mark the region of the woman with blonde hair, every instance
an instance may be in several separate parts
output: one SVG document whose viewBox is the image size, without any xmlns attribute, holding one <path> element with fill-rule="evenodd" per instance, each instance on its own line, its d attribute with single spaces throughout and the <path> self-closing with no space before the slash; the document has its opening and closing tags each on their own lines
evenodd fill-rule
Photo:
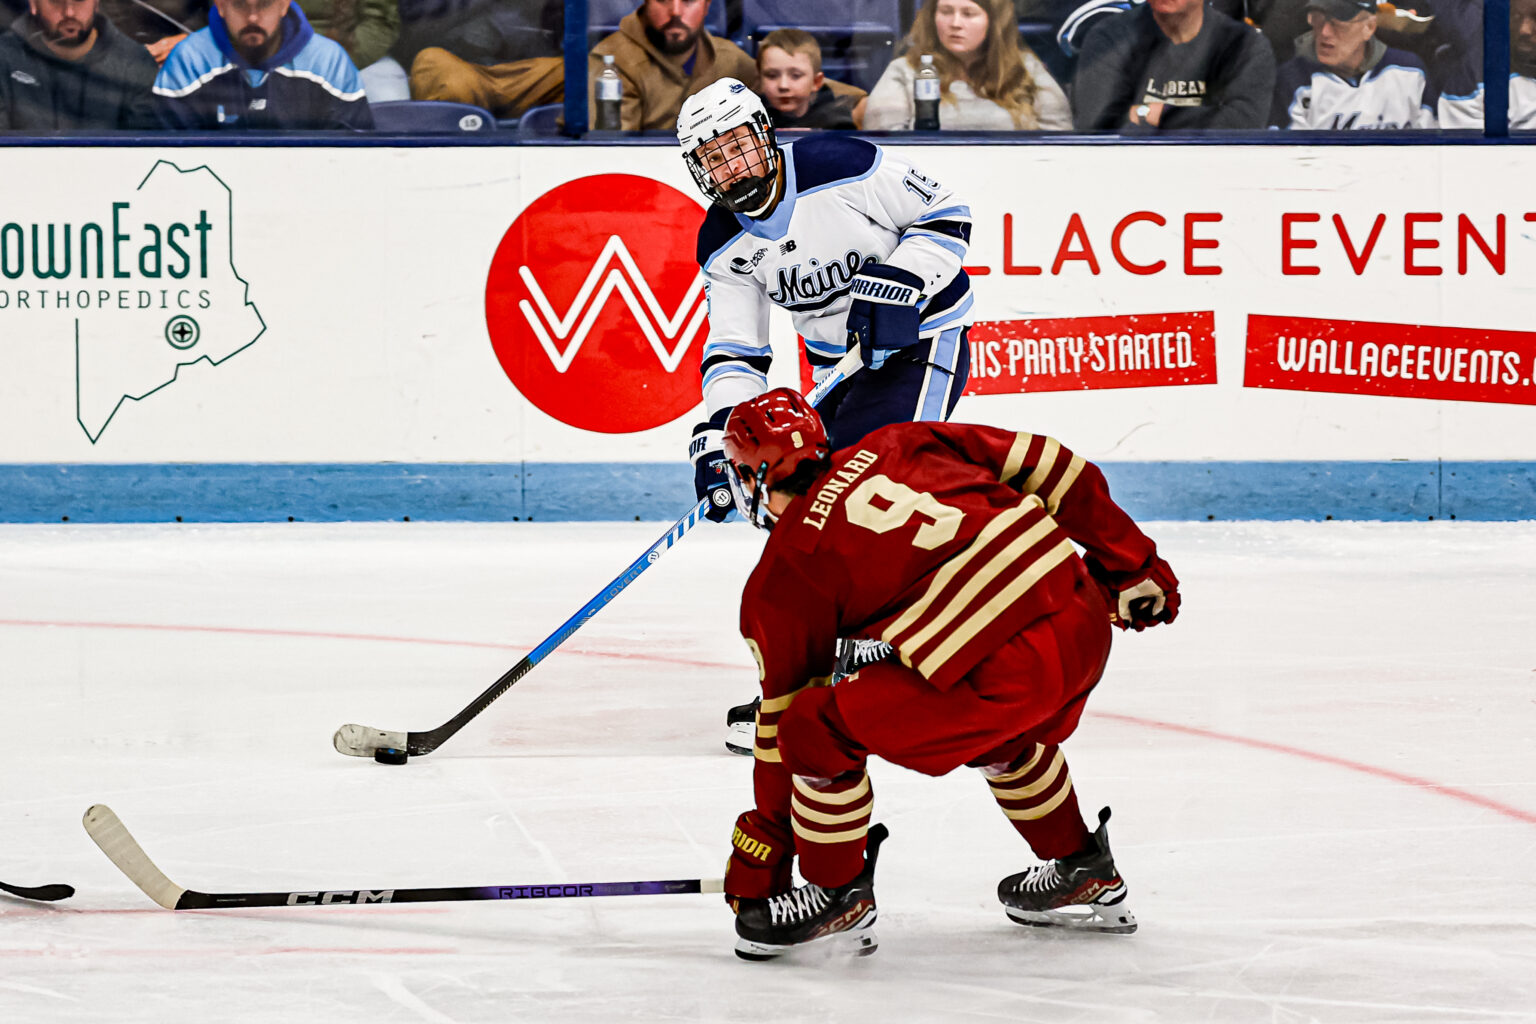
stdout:
<svg viewBox="0 0 1536 1024">
<path fill-rule="evenodd" d="M 868 97 L 864 128 L 870 130 L 911 130 L 915 119 L 913 88 L 922 55 L 930 53 L 941 84 L 940 125 L 945 130 L 1069 130 L 1072 126 L 1070 106 L 1064 92 L 1036 55 L 1019 42 L 1013 0 L 925 0 L 909 35 L 905 52 L 890 64 Z"/>
</svg>

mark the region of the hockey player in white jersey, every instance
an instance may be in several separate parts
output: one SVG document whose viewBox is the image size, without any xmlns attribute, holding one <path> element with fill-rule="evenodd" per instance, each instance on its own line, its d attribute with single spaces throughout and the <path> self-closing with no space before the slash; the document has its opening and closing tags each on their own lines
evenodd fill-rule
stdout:
<svg viewBox="0 0 1536 1024">
<path fill-rule="evenodd" d="M 700 229 L 696 256 L 705 276 L 710 332 L 701 358 L 702 388 L 709 419 L 696 427 L 690 445 L 697 495 L 711 498 L 710 519 L 725 520 L 734 504 L 722 444 L 724 424 L 733 406 L 768 391 L 770 304 L 789 310 L 814 374 L 819 377 L 856 346 L 866 367 L 833 390 L 818 408 L 835 452 L 888 423 L 948 419 L 968 380 L 973 297 L 963 265 L 971 230 L 971 210 L 950 189 L 870 142 L 835 133 L 815 134 L 781 146 L 759 97 L 737 80 L 721 79 L 683 102 L 677 129 L 685 163 L 711 205 Z M 755 703 L 730 709 L 727 746 L 736 753 L 751 754 Z M 872 648 L 847 645 L 845 664 Z"/>
</svg>

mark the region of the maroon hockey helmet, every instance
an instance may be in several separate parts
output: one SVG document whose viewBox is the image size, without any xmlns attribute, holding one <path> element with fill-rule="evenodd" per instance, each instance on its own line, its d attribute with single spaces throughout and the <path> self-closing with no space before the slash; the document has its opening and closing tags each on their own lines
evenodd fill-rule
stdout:
<svg viewBox="0 0 1536 1024">
<path fill-rule="evenodd" d="M 739 511 L 754 525 L 764 527 L 771 525 L 772 519 L 763 503 L 763 493 L 791 476 L 805 463 L 825 461 L 831 453 L 826 430 L 814 408 L 796 390 L 780 387 L 735 406 L 725 425 L 723 447 L 733 470 L 730 478 Z M 750 493 L 744 485 L 748 479 L 753 483 Z"/>
</svg>

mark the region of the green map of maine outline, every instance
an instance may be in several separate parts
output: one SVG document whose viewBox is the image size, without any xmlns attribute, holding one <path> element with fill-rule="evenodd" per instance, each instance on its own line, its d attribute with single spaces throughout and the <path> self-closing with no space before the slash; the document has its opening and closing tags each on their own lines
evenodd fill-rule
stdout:
<svg viewBox="0 0 1536 1024">
<path fill-rule="evenodd" d="M 265 332 L 267 326 L 257 307 L 249 298 L 250 283 L 241 276 L 235 266 L 233 254 L 234 231 L 232 190 L 207 164 L 184 170 L 168 160 L 159 159 L 136 187 L 140 191 L 163 165 L 183 175 L 205 172 L 226 192 L 228 206 L 226 211 L 229 240 L 229 265 L 231 274 L 244 288 L 242 302 L 256 318 L 260 328 L 250 340 L 217 360 L 208 355 L 201 355 L 189 360 L 177 362 L 170 379 L 138 395 L 123 394 L 94 436 L 85 424 L 81 409 L 81 382 L 80 321 L 78 317 L 74 320 L 76 372 L 76 420 L 92 444 L 96 444 L 125 401 L 140 401 L 178 381 L 182 368 L 205 360 L 212 366 L 218 366 L 255 343 Z"/>
</svg>

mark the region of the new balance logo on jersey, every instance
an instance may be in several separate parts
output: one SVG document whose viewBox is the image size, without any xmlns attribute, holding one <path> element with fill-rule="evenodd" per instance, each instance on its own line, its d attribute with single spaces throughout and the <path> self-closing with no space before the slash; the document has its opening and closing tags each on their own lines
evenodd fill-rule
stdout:
<svg viewBox="0 0 1536 1024">
<path fill-rule="evenodd" d="M 790 239 L 780 245 L 779 249 L 780 255 L 786 255 L 796 250 L 797 246 L 795 240 Z"/>
<path fill-rule="evenodd" d="M 519 300 L 519 309 L 558 372 L 566 373 L 611 294 L 617 292 L 629 308 L 635 322 L 667 372 L 674 372 L 707 315 L 702 274 L 698 274 L 671 317 L 665 313 L 622 239 L 617 235 L 610 236 L 564 316 L 556 314 L 530 267 L 522 264 L 517 272 L 533 301 Z M 562 350 L 555 342 L 570 339 Z"/>
<path fill-rule="evenodd" d="M 769 294 L 770 301 L 782 306 L 818 300 L 829 293 L 840 293 L 846 290 L 866 259 L 858 250 L 849 249 L 842 260 L 822 264 L 814 258 L 807 263 L 779 269 L 776 289 Z"/>
</svg>

